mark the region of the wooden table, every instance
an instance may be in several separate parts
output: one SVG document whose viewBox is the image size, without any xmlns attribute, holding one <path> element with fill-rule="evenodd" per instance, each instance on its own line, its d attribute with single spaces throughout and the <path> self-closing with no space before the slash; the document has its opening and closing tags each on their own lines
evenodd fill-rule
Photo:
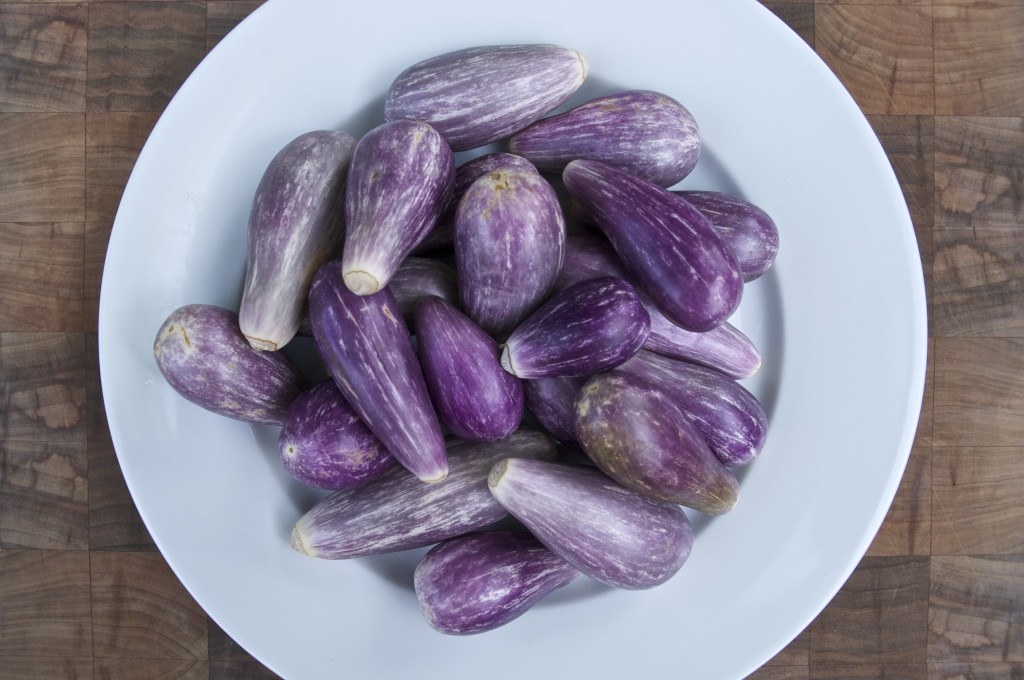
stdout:
<svg viewBox="0 0 1024 680">
<path fill-rule="evenodd" d="M 186 76 L 225 32 L 261 3 L 248 0 L 62 3 L 0 1 L 0 374 L 3 378 L 0 463 L 0 678 L 262 678 L 275 676 L 246 654 L 197 607 L 156 551 L 124 485 L 106 426 L 97 371 L 97 303 L 106 242 L 124 183 L 155 120 Z M 830 605 L 792 644 L 753 676 L 759 680 L 788 678 L 1003 679 L 1024 674 L 1024 83 L 1024 5 L 1018 0 L 766 0 L 766 4 L 810 43 L 853 93 L 877 132 L 900 178 L 917 230 L 929 291 L 930 355 L 925 402 L 911 460 L 887 520 L 861 564 Z"/>
</svg>

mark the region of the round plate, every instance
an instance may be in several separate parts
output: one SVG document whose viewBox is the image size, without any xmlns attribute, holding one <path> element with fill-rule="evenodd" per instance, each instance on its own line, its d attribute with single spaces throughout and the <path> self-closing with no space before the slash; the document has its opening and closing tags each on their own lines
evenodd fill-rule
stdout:
<svg viewBox="0 0 1024 680">
<path fill-rule="evenodd" d="M 800 632 L 834 595 L 866 551 L 894 495 L 912 444 L 923 390 L 926 348 L 925 298 L 919 254 L 903 196 L 879 143 L 853 100 L 809 47 L 758 3 L 746 0 L 565 3 L 531 0 L 501 5 L 463 0 L 410 3 L 384 11 L 375 3 L 336 3 L 329 0 L 271 0 L 227 36 L 191 76 L 160 118 L 131 176 L 112 232 L 102 286 L 99 335 L 102 384 L 113 441 L 131 493 L 159 549 L 188 590 L 226 632 L 266 665 L 286 678 L 391 678 L 648 677 L 663 675 L 736 680 L 755 670 Z M 697 171 L 681 186 L 732 191 L 763 207 L 779 225 L 782 249 L 771 273 L 748 286 L 736 323 L 762 348 L 765 369 L 748 384 L 770 413 L 769 441 L 758 461 L 740 473 L 743 495 L 732 514 L 700 520 L 693 555 L 678 575 L 663 586 L 643 592 L 614 591 L 582 578 L 502 629 L 466 638 L 442 636 L 424 623 L 411 587 L 411 571 L 423 550 L 335 563 L 301 556 L 288 546 L 291 526 L 319 495 L 286 477 L 277 459 L 274 427 L 251 427 L 208 413 L 172 392 L 151 356 L 154 335 L 168 313 L 187 303 L 211 303 L 237 309 L 244 269 L 247 215 L 255 187 L 271 156 L 296 135 L 317 128 L 338 128 L 359 135 L 381 122 L 384 90 L 399 71 L 424 58 L 463 47 L 506 43 L 554 43 L 574 47 L 589 59 L 591 76 L 573 102 L 621 89 L 655 89 L 681 100 L 700 124 L 706 145 Z"/>
</svg>

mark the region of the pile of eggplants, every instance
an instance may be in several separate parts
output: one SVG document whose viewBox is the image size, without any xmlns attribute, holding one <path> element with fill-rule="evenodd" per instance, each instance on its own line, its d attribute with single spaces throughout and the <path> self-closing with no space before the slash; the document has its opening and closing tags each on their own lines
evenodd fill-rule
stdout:
<svg viewBox="0 0 1024 680">
<path fill-rule="evenodd" d="M 723 516 L 739 502 L 740 486 L 730 468 L 753 463 L 766 443 L 767 416 L 756 398 L 738 382 L 760 369 L 762 357 L 752 341 L 730 323 L 746 284 L 769 270 L 778 250 L 778 228 L 764 211 L 739 197 L 714 192 L 672 190 L 700 161 L 701 135 L 693 115 L 668 94 L 647 90 L 623 91 L 560 110 L 587 78 L 588 62 L 575 50 L 548 44 L 471 47 L 423 60 L 399 74 L 386 92 L 380 125 L 358 140 L 341 131 L 306 131 L 271 160 L 251 202 L 241 312 L 203 304 L 185 305 L 172 313 L 156 334 L 154 359 L 170 385 L 190 402 L 231 419 L 280 426 L 281 467 L 296 480 L 326 493 L 296 521 L 291 543 L 297 552 L 321 559 L 347 559 L 432 545 L 413 574 L 416 592 L 429 626 L 447 635 L 475 634 L 508 624 L 553 591 L 583 575 L 615 588 L 646 590 L 676 575 L 691 553 L 695 536 L 685 510 Z M 311 382 L 282 351 L 296 334 L 312 334 L 325 379 Z M 508 149 L 457 164 L 453 154 L 502 140 Z"/>
</svg>

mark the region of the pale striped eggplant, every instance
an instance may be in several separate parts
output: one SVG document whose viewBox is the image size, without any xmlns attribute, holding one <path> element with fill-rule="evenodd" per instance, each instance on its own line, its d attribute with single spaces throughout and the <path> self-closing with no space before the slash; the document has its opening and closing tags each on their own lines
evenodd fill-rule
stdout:
<svg viewBox="0 0 1024 680">
<path fill-rule="evenodd" d="M 429 295 L 434 295 L 454 304 L 457 300 L 458 290 L 455 270 L 440 260 L 422 257 L 411 256 L 404 260 L 388 285 L 407 324 L 412 322 L 415 305 L 420 298 Z"/>
<path fill-rule="evenodd" d="M 753 281 L 763 275 L 773 264 L 779 248 L 779 235 L 777 227 L 769 215 L 762 209 L 746 200 L 725 193 L 708 191 L 675 191 L 675 193 L 699 210 L 722 236 L 735 255 L 742 271 L 745 282 Z"/>
<path fill-rule="evenodd" d="M 585 376 L 540 378 L 522 381 L 526 406 L 530 413 L 534 415 L 544 428 L 562 444 L 579 449 L 580 445 L 575 428 L 575 401 L 580 389 L 589 378 L 589 374 Z"/>
</svg>

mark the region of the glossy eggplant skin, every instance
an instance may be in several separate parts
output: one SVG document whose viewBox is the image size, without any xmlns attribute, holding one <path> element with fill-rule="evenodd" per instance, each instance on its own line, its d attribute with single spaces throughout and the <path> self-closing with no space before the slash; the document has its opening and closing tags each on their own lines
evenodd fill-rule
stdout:
<svg viewBox="0 0 1024 680">
<path fill-rule="evenodd" d="M 255 349 L 274 351 L 286 345 L 296 334 L 306 311 L 306 302 L 313 275 L 323 263 L 339 254 L 344 240 L 343 205 L 347 174 L 357 140 L 343 131 L 319 130 L 299 135 L 276 154 L 265 171 L 255 193 L 248 223 L 247 267 L 239 313 L 239 327 Z"/>
<path fill-rule="evenodd" d="M 590 376 L 586 375 L 573 377 L 549 377 L 522 381 L 527 409 L 533 414 L 545 429 L 561 443 L 577 449 L 581 448 L 576 432 L 575 423 L 575 401 L 580 389 Z"/>
<path fill-rule="evenodd" d="M 570 161 L 586 159 L 604 162 L 664 187 L 670 187 L 685 178 L 697 164 L 700 155 L 701 139 L 697 124 L 690 112 L 676 100 L 664 94 L 648 90 L 628 90 L 592 99 L 565 112 L 544 118 L 512 136 L 509 141 L 509 150 L 528 159 L 542 171 L 561 172 Z"/>
<path fill-rule="evenodd" d="M 508 456 L 553 460 L 558 452 L 550 438 L 540 432 L 523 429 L 497 443 L 451 442 L 448 453 L 450 472 L 446 479 L 435 484 L 423 484 L 399 467 L 392 468 L 360 487 L 331 494 L 318 502 L 299 519 L 292 532 L 291 544 L 294 549 L 309 556 L 326 559 L 345 559 L 392 552 L 425 546 L 475 530 L 507 517 L 507 513 L 488 491 L 487 476 L 494 463 Z"/>
<path fill-rule="evenodd" d="M 238 314 L 225 308 L 203 304 L 191 304 L 180 307 L 169 315 L 157 333 L 153 349 L 157 366 L 171 387 L 186 399 L 212 412 L 234 419 L 252 423 L 281 424 L 291 403 L 305 388 L 304 378 L 284 354 L 253 349 L 238 327 Z"/>
<path fill-rule="evenodd" d="M 492 630 L 515 620 L 552 592 L 570 583 L 579 575 L 578 571 L 527 533 L 510 531 L 484 531 L 450 539 L 434 547 L 421 559 L 414 572 L 414 587 L 425 618 L 433 629 L 449 635 L 470 635 Z"/>
<path fill-rule="evenodd" d="M 757 206 L 741 198 L 720 192 L 704 191 L 675 191 L 675 193 L 701 212 L 721 235 L 736 257 L 746 283 L 755 280 L 767 272 L 774 262 L 779 248 L 779 233 L 776 224 L 766 212 Z"/>
<path fill-rule="evenodd" d="M 343 278 L 341 261 L 333 260 L 322 266 L 314 278 L 309 301 L 309 312 L 315 341 L 326 366 L 341 392 L 363 422 L 405 468 L 423 481 L 437 482 L 447 474 L 444 440 L 407 327 L 390 291 L 386 289 L 372 295 L 359 296 L 348 289 Z"/>
<path fill-rule="evenodd" d="M 505 438 L 519 427 L 524 409 L 524 396 L 521 381 L 503 370 L 499 362 L 498 344 L 453 305 L 436 296 L 425 296 L 417 302 L 414 315 L 420 362 L 433 403 L 440 418 L 457 437 L 473 441 L 497 441 Z"/>
<path fill-rule="evenodd" d="M 407 324 L 412 322 L 417 301 L 427 295 L 437 296 L 453 304 L 457 301 L 458 290 L 455 270 L 442 261 L 429 258 L 412 256 L 405 259 L 388 285 Z"/>
<path fill-rule="evenodd" d="M 687 516 L 678 505 L 651 498 L 626 489 L 593 467 L 513 458 L 507 458 L 492 467 L 488 480 L 493 496 L 543 544 L 584 574 L 613 587 L 633 590 L 646 589 L 662 584 L 679 571 L 691 552 L 694 534 Z"/>
<path fill-rule="evenodd" d="M 345 197 L 346 236 L 342 257 L 346 286 L 359 295 L 373 294 L 387 285 L 403 261 L 434 227 L 451 194 L 455 169 L 452 151 L 438 133 L 426 123 L 402 120 L 382 124 L 359 139 L 351 162 Z"/>
<path fill-rule="evenodd" d="M 517 132 L 565 102 L 582 84 L 587 74 L 587 62 L 574 50 L 558 45 L 526 45 L 501 45 L 472 47 L 436 56 L 414 64 L 397 76 L 388 89 L 384 106 L 385 120 L 392 121 L 402 119 L 424 121 L 437 129 L 457 152 L 482 146 Z"/>
<path fill-rule="evenodd" d="M 577 160 L 568 164 L 562 174 L 566 188 L 609 240 L 637 285 L 673 323 L 693 332 L 708 331 L 724 323 L 739 305 L 743 289 L 742 275 L 734 255 L 720 236 L 700 212 L 664 188 L 598 161 Z"/>
</svg>

